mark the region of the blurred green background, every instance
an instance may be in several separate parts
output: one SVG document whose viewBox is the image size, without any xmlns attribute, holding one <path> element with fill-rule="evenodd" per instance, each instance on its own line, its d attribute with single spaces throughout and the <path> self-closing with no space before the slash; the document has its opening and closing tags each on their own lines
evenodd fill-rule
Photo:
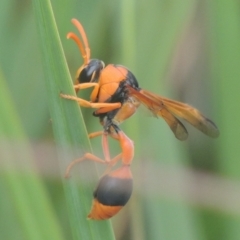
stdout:
<svg viewBox="0 0 240 240">
<path fill-rule="evenodd" d="M 136 1 L 132 0 L 113 1 L 82 0 L 75 1 L 51 0 L 53 11 L 70 72 L 74 79 L 76 70 L 82 63 L 82 59 L 76 45 L 66 39 L 66 33 L 75 30 L 70 20 L 74 17 L 81 21 L 89 39 L 92 57 L 101 59 L 106 63 L 117 63 L 128 67 L 136 76 L 142 88 L 193 105 L 215 122 L 220 130 L 220 137 L 215 140 L 210 139 L 187 124 L 190 136 L 186 142 L 176 140 L 167 125 L 160 119 L 155 119 L 142 109 L 122 125 L 122 128 L 135 143 L 135 156 L 132 166 L 134 181 L 134 192 L 128 204 L 113 220 L 113 228 L 116 239 L 209 240 L 240 240 L 240 132 L 239 128 L 240 118 L 239 104 L 240 100 L 240 3 L 236 0 L 212 0 L 208 1 L 186 0 L 179 1 L 165 0 Z M 44 78 L 44 73 L 35 18 L 31 0 L 1 0 L 0 5 L 0 167 L 0 239 L 97 239 L 87 233 L 81 238 L 73 237 L 68 205 L 62 185 L 62 176 L 59 166 L 59 159 L 52 130 L 51 118 L 48 105 L 48 96 Z M 88 133 L 102 129 L 97 119 L 93 117 L 90 109 L 82 109 Z M 76 167 L 75 172 L 82 166 L 87 173 L 96 175 L 93 183 L 87 193 L 90 200 L 96 178 L 97 173 L 87 172 L 88 163 Z M 95 139 L 91 141 L 95 153 L 102 157 L 100 139 Z M 118 146 L 111 143 L 113 155 L 119 151 Z M 81 224 L 76 223 L 81 231 L 85 231 Z M 83 97 L 88 98 L 88 91 Z M 105 170 L 101 167 L 100 174 Z M 91 204 L 89 199 L 88 210 Z"/>
</svg>

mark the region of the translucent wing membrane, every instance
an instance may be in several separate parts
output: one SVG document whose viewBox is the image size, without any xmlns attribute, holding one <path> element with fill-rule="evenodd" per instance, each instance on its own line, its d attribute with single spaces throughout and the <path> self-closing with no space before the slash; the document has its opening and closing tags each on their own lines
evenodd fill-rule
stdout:
<svg viewBox="0 0 240 240">
<path fill-rule="evenodd" d="M 210 120 L 204 116 L 196 109 L 186 104 L 176 101 L 163 97 L 154 94 L 145 90 L 138 91 L 130 87 L 128 87 L 130 93 L 146 106 L 146 107 L 156 115 L 161 116 L 167 123 L 175 135 L 179 140 L 185 140 L 188 134 L 186 129 L 183 125 L 175 116 L 179 117 L 185 120 L 202 132 L 210 137 L 215 138 L 219 136 L 219 131 L 215 124 Z"/>
<path fill-rule="evenodd" d="M 204 116 L 201 112 L 187 104 L 182 103 L 165 98 L 163 98 L 164 104 L 170 112 L 184 119 L 199 130 L 210 137 L 215 138 L 219 137 L 219 131 L 216 125 L 209 119 Z"/>
<path fill-rule="evenodd" d="M 165 108 L 163 108 L 159 111 L 158 111 L 157 115 L 162 117 L 166 122 L 169 126 L 174 134 L 176 138 L 182 141 L 187 139 L 188 135 L 188 133 L 184 125 L 172 114 Z"/>
<path fill-rule="evenodd" d="M 133 88 L 129 86 L 128 85 L 128 89 L 131 96 L 133 96 L 139 101 L 147 107 L 155 116 L 159 116 L 163 118 L 170 128 L 174 134 L 176 138 L 182 141 L 182 140 L 186 140 L 188 136 L 188 133 L 186 129 L 182 123 L 164 106 L 163 102 L 160 102 L 153 99 L 144 94 L 142 90 L 138 91 Z"/>
</svg>

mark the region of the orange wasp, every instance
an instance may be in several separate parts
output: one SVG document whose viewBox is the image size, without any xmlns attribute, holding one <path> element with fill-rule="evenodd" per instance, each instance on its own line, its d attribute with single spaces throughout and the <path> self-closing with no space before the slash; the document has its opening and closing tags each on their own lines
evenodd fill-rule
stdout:
<svg viewBox="0 0 240 240">
<path fill-rule="evenodd" d="M 103 126 L 103 131 L 88 134 L 90 138 L 102 136 L 102 144 L 104 156 L 104 160 L 90 153 L 86 153 L 80 158 L 70 163 L 66 171 L 66 177 L 68 177 L 72 168 L 75 164 L 85 160 L 90 160 L 109 165 L 108 169 L 101 179 L 94 193 L 94 198 L 91 211 L 87 218 L 98 220 L 107 219 L 115 215 L 126 204 L 130 197 L 132 192 L 132 176 L 130 167 L 134 154 L 134 148 L 133 141 L 126 136 L 119 126 L 122 122 L 133 115 L 141 104 L 145 105 L 154 115 L 162 117 L 171 129 L 177 139 L 186 141 L 188 134 L 187 130 L 177 117 L 184 119 L 203 133 L 211 137 L 215 138 L 219 136 L 219 132 L 215 124 L 210 120 L 204 116 L 196 109 L 186 104 L 156 95 L 140 88 L 136 78 L 126 67 L 120 65 L 110 64 L 105 67 L 103 61 L 96 59 L 90 59 L 90 50 L 85 32 L 79 20 L 73 19 L 72 22 L 78 30 L 81 36 L 82 40 L 72 32 L 68 33 L 67 38 L 73 39 L 78 46 L 84 61 L 83 65 L 78 69 L 76 83 L 74 87 L 76 91 L 92 87 L 93 89 L 90 97 L 90 101 L 71 95 L 61 94 L 61 97 L 75 101 L 81 106 L 96 109 L 92 115 L 99 117 L 101 125 Z M 121 153 L 111 159 L 108 143 L 108 136 L 120 142 Z M 114 165 L 121 160 L 121 166 L 115 170 L 111 170 Z"/>
</svg>

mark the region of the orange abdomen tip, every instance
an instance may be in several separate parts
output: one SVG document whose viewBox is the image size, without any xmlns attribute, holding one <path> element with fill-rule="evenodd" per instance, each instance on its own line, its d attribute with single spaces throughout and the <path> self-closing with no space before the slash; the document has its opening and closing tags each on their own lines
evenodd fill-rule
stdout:
<svg viewBox="0 0 240 240">
<path fill-rule="evenodd" d="M 94 193 L 94 198 L 91 211 L 88 216 L 89 219 L 100 220 L 108 219 L 118 213 L 121 209 L 128 201 L 131 195 L 133 186 L 132 176 L 130 171 L 129 166 L 124 166 L 106 175 L 101 178 L 97 187 Z"/>
<path fill-rule="evenodd" d="M 95 199 L 94 198 L 91 211 L 88 216 L 88 219 L 99 220 L 105 220 L 110 218 L 119 212 L 123 206 L 107 206 L 100 203 Z"/>
</svg>

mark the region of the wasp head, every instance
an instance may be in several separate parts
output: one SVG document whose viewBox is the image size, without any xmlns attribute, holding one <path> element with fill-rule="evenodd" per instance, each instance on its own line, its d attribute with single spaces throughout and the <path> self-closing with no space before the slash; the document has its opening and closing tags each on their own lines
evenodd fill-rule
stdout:
<svg viewBox="0 0 240 240">
<path fill-rule="evenodd" d="M 77 79 L 79 83 L 96 82 L 98 82 L 98 79 L 101 71 L 105 66 L 104 62 L 100 60 L 96 59 L 91 59 L 88 64 L 84 65 L 79 69 L 79 73 Z"/>
</svg>

